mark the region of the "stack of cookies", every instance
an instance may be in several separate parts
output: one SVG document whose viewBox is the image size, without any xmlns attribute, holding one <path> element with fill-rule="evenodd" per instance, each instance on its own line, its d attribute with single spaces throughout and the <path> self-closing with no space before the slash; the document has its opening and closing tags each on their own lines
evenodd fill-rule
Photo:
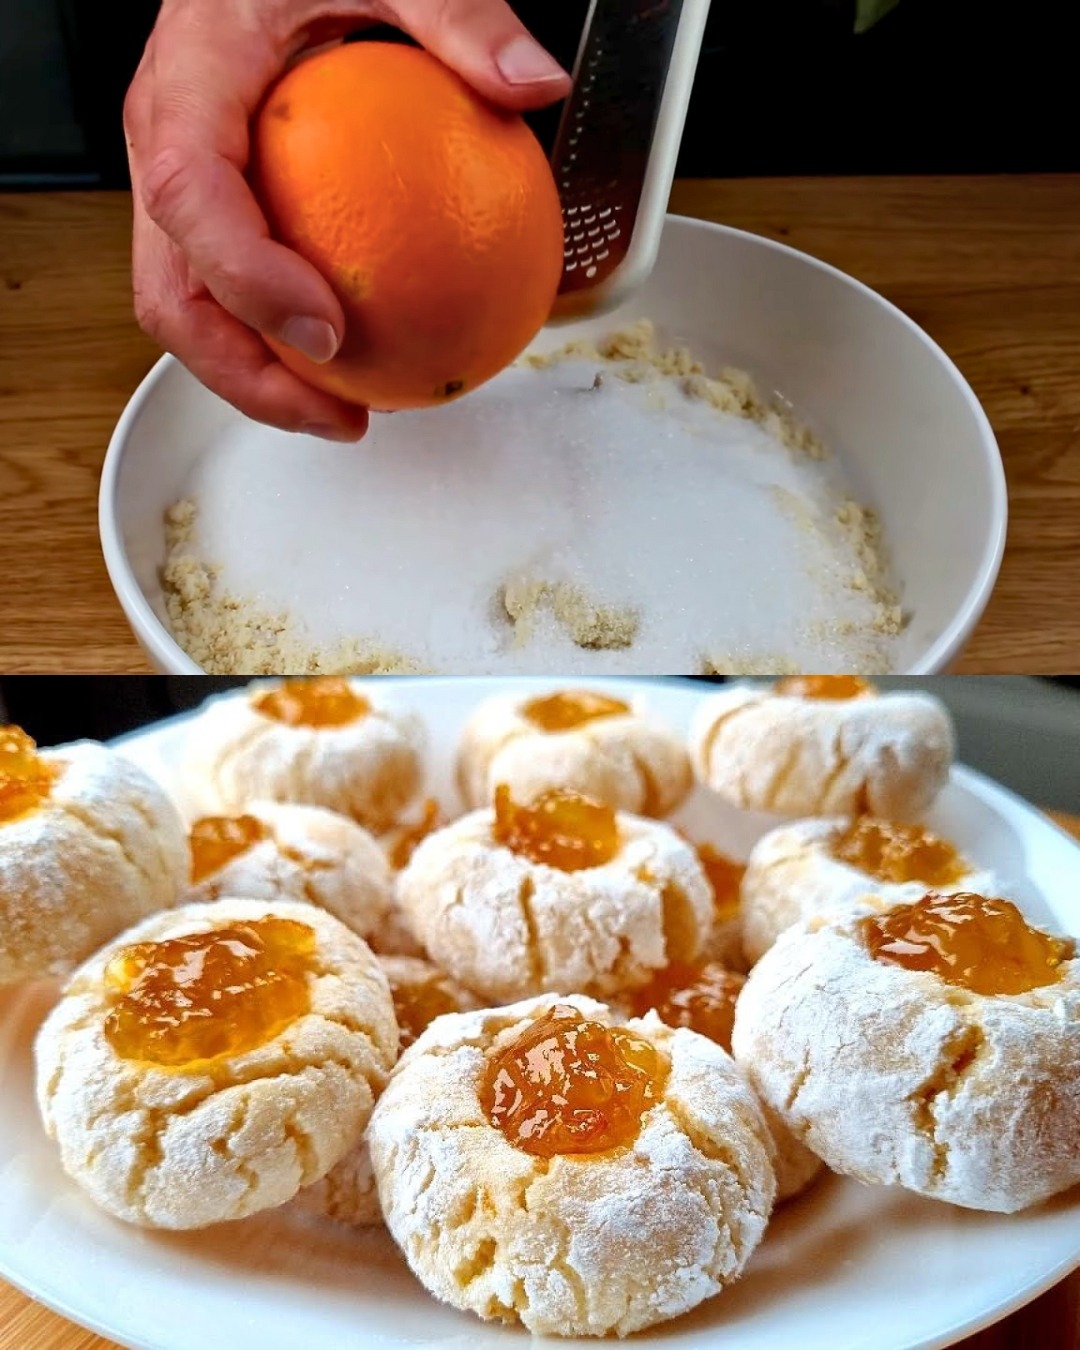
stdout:
<svg viewBox="0 0 1080 1350">
<path fill-rule="evenodd" d="M 174 1230 L 202 1227 L 280 1206 L 345 1225 L 385 1225 L 420 1282 L 449 1305 L 550 1335 L 623 1335 L 683 1314 L 740 1277 L 778 1205 L 807 1189 L 826 1167 L 873 1185 L 898 1185 L 952 1204 L 1009 1213 L 1080 1182 L 1080 969 L 1073 942 L 1030 925 L 993 875 L 923 823 L 949 775 L 955 744 L 945 709 L 923 693 L 884 693 L 848 677 L 803 677 L 768 686 L 733 685 L 702 698 L 688 743 L 634 697 L 572 688 L 503 692 L 474 708 L 456 745 L 457 803 L 428 797 L 428 729 L 368 687 L 330 678 L 263 684 L 211 703 L 189 724 L 182 785 L 199 814 L 183 822 L 161 787 L 111 750 L 85 745 L 40 752 L 14 728 L 0 735 L 0 982 L 66 977 L 37 1041 L 38 1101 L 66 1173 L 103 1208 L 126 1222 Z M 746 858 L 722 838 L 691 838 L 671 820 L 693 791 L 774 819 Z"/>
</svg>

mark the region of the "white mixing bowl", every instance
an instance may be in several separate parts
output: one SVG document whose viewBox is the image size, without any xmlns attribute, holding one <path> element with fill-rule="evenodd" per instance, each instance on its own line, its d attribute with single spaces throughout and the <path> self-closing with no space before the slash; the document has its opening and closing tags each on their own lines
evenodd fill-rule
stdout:
<svg viewBox="0 0 1080 1350">
<path fill-rule="evenodd" d="M 533 349 L 552 348 L 579 334 L 606 331 L 644 315 L 676 333 L 707 359 L 749 370 L 763 388 L 780 391 L 838 455 L 860 500 L 877 509 L 910 622 L 898 642 L 897 673 L 924 674 L 944 670 L 958 653 L 984 610 L 999 570 L 1006 535 L 1007 498 L 1000 454 L 988 420 L 964 378 L 943 351 L 903 313 L 859 282 L 798 251 L 741 231 L 670 215 L 655 270 L 643 289 L 617 313 L 587 323 L 544 330 Z M 239 414 L 202 387 L 174 358 L 164 356 L 138 387 L 115 429 L 104 464 L 99 503 L 99 527 L 108 574 L 135 635 L 154 667 L 164 673 L 201 673 L 168 633 L 159 574 L 165 551 L 163 513 L 181 494 L 193 461 Z"/>
</svg>

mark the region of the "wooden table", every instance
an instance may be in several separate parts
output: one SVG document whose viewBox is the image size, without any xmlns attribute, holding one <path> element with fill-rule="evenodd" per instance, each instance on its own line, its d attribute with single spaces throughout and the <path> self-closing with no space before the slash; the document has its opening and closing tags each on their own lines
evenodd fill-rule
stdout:
<svg viewBox="0 0 1080 1350">
<path fill-rule="evenodd" d="M 1001 442 L 1009 483 L 1012 524 L 997 593 L 956 669 L 968 672 L 1072 673 L 1080 669 L 1080 321 L 1080 175 L 1035 177 L 814 179 L 682 182 L 676 185 L 672 209 L 733 224 L 792 244 L 839 266 L 885 293 L 924 326 L 957 361 L 986 407 Z M 158 353 L 131 318 L 128 266 L 129 201 L 124 193 L 0 195 L 0 668 L 7 672 L 137 672 L 146 668 L 110 589 L 97 545 L 96 484 L 107 440 L 126 399 Z"/>
<path fill-rule="evenodd" d="M 957 1344 L 957 1350 L 1077 1350 L 1080 1346 L 1080 1274 L 1079 1270 L 1033 1302 L 996 1325 Z M 0 1282 L 0 1350 L 119 1350 L 112 1343 L 79 1328 L 28 1298 L 13 1288 Z M 1056 822 L 1080 840 L 1080 817 L 1050 812 Z"/>
</svg>

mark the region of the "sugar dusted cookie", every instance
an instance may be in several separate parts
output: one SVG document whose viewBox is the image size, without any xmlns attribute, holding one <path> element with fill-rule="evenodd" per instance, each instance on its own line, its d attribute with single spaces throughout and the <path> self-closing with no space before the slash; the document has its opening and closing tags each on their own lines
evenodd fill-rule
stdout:
<svg viewBox="0 0 1080 1350">
<path fill-rule="evenodd" d="M 730 1053 L 732 1031 L 737 1003 L 746 977 L 711 959 L 692 966 L 673 966 L 659 972 L 647 986 L 634 991 L 624 1003 L 617 1004 L 620 1014 L 642 1016 L 652 1012 L 667 1026 L 687 1028 L 711 1040 Z M 822 1170 L 821 1160 L 800 1142 L 768 1104 L 760 1102 L 774 1149 L 772 1161 L 777 1181 L 776 1203 L 793 1197 L 806 1189 Z"/>
<path fill-rule="evenodd" d="M 916 902 L 790 927 L 754 968 L 736 1006 L 733 1050 L 760 1094 L 795 1134 L 833 1169 L 869 1183 L 898 1184 L 916 1192 L 975 1209 L 1013 1213 L 1080 1183 L 1080 970 L 1075 943 L 1030 927 L 1010 902 L 971 895 L 931 895 Z"/>
<path fill-rule="evenodd" d="M 332 916 L 313 906 L 225 899 L 150 917 L 83 964 L 39 1031 L 35 1047 L 38 1101 L 47 1133 L 58 1142 L 63 1169 L 98 1205 L 122 1220 L 150 1227 L 190 1230 L 280 1205 L 331 1169 L 361 1137 L 373 1104 L 397 1055 L 398 1031 L 386 977 L 364 942 Z"/>
<path fill-rule="evenodd" d="M 837 914 L 873 893 L 884 904 L 919 898 L 929 887 L 943 893 L 961 890 L 980 891 L 994 888 L 994 877 L 962 856 L 950 842 L 923 828 L 867 816 L 852 821 L 844 818 L 802 821 L 780 827 L 763 836 L 751 853 L 741 887 L 742 942 L 748 962 L 757 961 L 784 929 L 804 919 Z"/>
<path fill-rule="evenodd" d="M 458 760 L 458 782 L 463 799 L 470 808 L 490 805 L 496 784 L 507 784 L 518 800 L 527 801 L 549 788 L 569 788 L 618 809 L 657 818 L 673 811 L 690 791 L 692 779 L 688 757 L 678 736 L 668 726 L 647 714 L 640 704 L 584 689 L 562 689 L 536 696 L 517 694 L 497 695 L 478 706 L 463 731 Z"/>
<path fill-rule="evenodd" d="M 685 1313 L 737 1279 L 764 1232 L 776 1188 L 764 1123 L 744 1077 L 721 1048 L 690 1031 L 669 1029 L 653 1017 L 619 1026 L 609 1009 L 586 998 L 548 996 L 507 1007 L 440 1018 L 403 1056 L 373 1114 L 367 1135 L 386 1224 L 417 1277 L 436 1298 L 488 1320 L 519 1322 L 535 1335 L 624 1335 Z"/>
<path fill-rule="evenodd" d="M 523 807 L 500 784 L 494 808 L 473 812 L 423 841 L 399 880 L 398 895 L 408 920 L 433 960 L 488 1002 L 506 1001 L 546 991 L 577 990 L 604 997 L 646 982 L 654 971 L 673 961 L 694 961 L 710 933 L 713 915 L 712 895 L 692 846 L 665 824 L 613 810 L 572 793 L 550 791 Z"/>
<path fill-rule="evenodd" d="M 954 752 L 954 737 L 948 713 L 939 701 L 921 691 L 881 693 L 853 676 L 812 676 L 780 681 L 772 687 L 735 684 L 702 701 L 691 730 L 691 754 L 699 780 L 735 807 L 796 817 L 872 814 L 890 819 L 911 820 L 922 817 L 946 782 Z"/>
<path fill-rule="evenodd" d="M 343 678 L 315 677 L 252 685 L 242 696 L 226 696 L 211 700 L 191 724 L 185 769 L 188 785 L 207 815 L 241 813 L 250 801 L 263 799 L 319 805 L 351 817 L 376 833 L 391 827 L 421 787 L 424 735 L 414 715 L 386 707 Z"/>
<path fill-rule="evenodd" d="M 402 1050 L 411 1045 L 436 1017 L 473 1009 L 478 1006 L 475 998 L 430 962 L 406 957 L 384 957 L 379 960 L 389 982 L 400 1032 Z M 300 1192 L 294 1203 L 306 1212 L 357 1227 L 381 1225 L 383 1220 L 366 1136 L 323 1178 Z"/>
<path fill-rule="evenodd" d="M 319 905 L 366 939 L 379 930 L 394 906 L 392 881 L 385 855 L 373 837 L 353 820 L 324 808 L 289 803 L 249 802 L 242 815 L 203 818 L 193 823 L 190 835 L 192 855 L 192 883 L 185 898 L 190 901 L 213 901 L 224 895 L 270 901 L 284 900 Z"/>
<path fill-rule="evenodd" d="M 141 917 L 174 904 L 187 878 L 188 845 L 180 817 L 162 789 L 137 766 L 98 743 L 82 742 L 37 752 L 32 740 L 16 727 L 0 726 L 0 985 L 64 974 L 104 942 Z"/>
</svg>

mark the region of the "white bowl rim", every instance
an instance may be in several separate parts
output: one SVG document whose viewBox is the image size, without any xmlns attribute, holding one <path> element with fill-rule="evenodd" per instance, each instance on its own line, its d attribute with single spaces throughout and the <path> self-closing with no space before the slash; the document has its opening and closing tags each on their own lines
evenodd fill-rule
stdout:
<svg viewBox="0 0 1080 1350">
<path fill-rule="evenodd" d="M 997 579 L 1005 549 L 1008 519 L 1007 484 L 999 447 L 991 423 L 965 376 L 944 349 L 901 309 L 865 283 L 838 268 L 803 251 L 758 234 L 699 218 L 667 213 L 665 227 L 698 229 L 737 238 L 794 258 L 867 295 L 907 328 L 945 368 L 961 392 L 980 434 L 990 477 L 991 508 L 989 534 L 976 575 L 964 600 L 945 629 L 910 668 L 908 675 L 926 675 L 944 671 L 957 656 L 984 612 Z M 172 637 L 147 600 L 131 569 L 119 525 L 116 500 L 120 470 L 131 426 L 155 388 L 178 359 L 167 354 L 158 359 L 139 384 L 114 428 L 104 459 L 99 492 L 99 535 L 109 579 L 136 637 L 155 663 L 174 674 L 205 674 Z"/>
</svg>

